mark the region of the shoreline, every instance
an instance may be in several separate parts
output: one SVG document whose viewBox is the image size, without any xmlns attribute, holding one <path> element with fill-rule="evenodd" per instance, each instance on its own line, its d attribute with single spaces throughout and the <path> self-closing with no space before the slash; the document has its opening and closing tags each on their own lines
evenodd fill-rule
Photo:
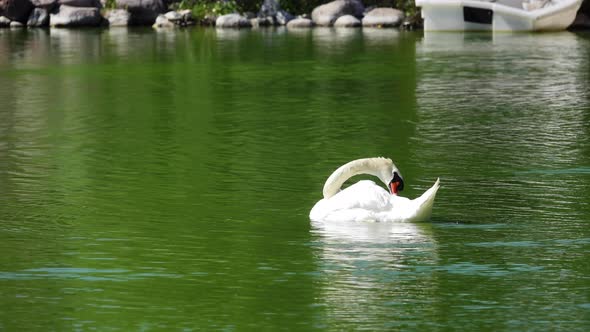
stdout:
<svg viewBox="0 0 590 332">
<path fill-rule="evenodd" d="M 287 26 L 293 28 L 308 28 L 316 26 L 339 26 L 346 27 L 373 26 L 412 29 L 420 28 L 422 23 L 414 6 L 410 12 L 390 7 L 366 6 L 359 0 L 337 0 L 319 5 L 309 13 L 294 15 L 282 9 L 277 0 L 264 0 L 257 12 L 242 12 L 233 1 L 210 3 L 221 7 L 201 8 L 189 7 L 185 4 L 168 1 L 152 0 L 140 2 L 128 0 L 107 1 L 95 0 L 7 0 L 6 4 L 0 3 L 0 28 L 32 28 L 55 27 L 78 28 L 88 27 L 151 26 L 160 28 L 183 27 L 197 25 L 212 26 L 224 28 L 246 28 L 262 26 Z"/>
<path fill-rule="evenodd" d="M 419 8 L 413 7 L 405 11 L 390 7 L 365 7 L 360 0 L 336 0 L 315 7 L 310 14 L 294 15 L 281 9 L 276 0 L 264 0 L 258 13 L 248 12 L 243 13 L 237 12 L 235 7 L 227 8 L 214 14 L 198 12 L 194 9 L 178 8 L 181 6 L 173 3 L 157 7 L 149 6 L 159 0 L 140 2 L 133 7 L 115 8 L 113 2 L 96 0 L 12 0 L 13 6 L 0 4 L 0 29 L 72 28 L 76 29 L 93 27 L 106 28 L 131 27 L 152 27 L 158 29 L 181 28 L 196 26 L 235 29 L 241 29 L 284 26 L 289 29 L 308 29 L 318 27 L 353 28 L 390 28 L 402 30 L 423 30 L 423 21 Z M 590 15 L 584 2 L 575 19 L 566 30 L 573 31 L 590 30 Z M 125 0 L 120 0 L 117 4 L 124 3 Z M 93 7 L 83 7 L 78 5 L 91 6 Z"/>
</svg>

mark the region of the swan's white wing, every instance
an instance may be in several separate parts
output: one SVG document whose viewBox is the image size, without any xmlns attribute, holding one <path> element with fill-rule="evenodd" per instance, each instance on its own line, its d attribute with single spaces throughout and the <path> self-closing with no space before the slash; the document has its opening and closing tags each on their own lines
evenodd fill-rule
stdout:
<svg viewBox="0 0 590 332">
<path fill-rule="evenodd" d="M 428 220 L 430 218 L 435 197 L 440 185 L 439 179 L 438 178 L 434 185 L 419 197 L 415 199 L 411 200 L 404 197 L 396 196 L 390 196 L 390 202 L 392 209 L 379 214 L 377 219 L 392 221 L 411 221 L 415 222 Z"/>
<path fill-rule="evenodd" d="M 391 208 L 389 198 L 390 194 L 382 188 L 369 180 L 363 180 L 341 191 L 328 199 L 320 200 L 312 209 L 309 216 L 313 220 L 354 220 L 358 221 L 365 220 L 377 220 L 374 216 L 375 213 L 389 210 Z"/>
<path fill-rule="evenodd" d="M 334 209 L 352 209 L 357 208 L 375 211 L 381 211 L 389 208 L 390 201 L 389 200 L 390 194 L 372 181 L 368 180 L 362 180 L 344 189 L 330 199 Z"/>
<path fill-rule="evenodd" d="M 425 221 L 429 219 L 436 194 L 440 186 L 438 178 L 436 183 L 419 197 L 413 200 L 403 197 L 390 194 L 382 188 L 371 181 L 361 181 L 345 189 L 328 199 L 323 199 L 316 203 L 310 213 L 310 219 L 316 221 L 391 221 L 395 222 L 410 221 Z"/>
</svg>

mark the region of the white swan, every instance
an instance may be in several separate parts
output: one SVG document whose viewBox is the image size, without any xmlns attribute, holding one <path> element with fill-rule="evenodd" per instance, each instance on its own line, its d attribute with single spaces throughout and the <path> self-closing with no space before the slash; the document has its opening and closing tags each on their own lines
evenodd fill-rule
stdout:
<svg viewBox="0 0 590 332">
<path fill-rule="evenodd" d="M 330 175 L 325 184 L 323 190 L 324 198 L 317 202 L 312 209 L 309 216 L 312 221 L 424 221 L 429 219 L 436 194 L 441 182 L 437 179 L 436 183 L 419 197 L 412 200 L 397 195 L 398 191 L 403 190 L 404 183 L 399 171 L 391 159 L 379 157 L 354 160 L 340 167 Z M 376 176 L 390 189 L 389 193 L 372 181 L 367 180 L 360 181 L 340 191 L 340 187 L 348 178 L 360 174 L 367 174 Z"/>
</svg>

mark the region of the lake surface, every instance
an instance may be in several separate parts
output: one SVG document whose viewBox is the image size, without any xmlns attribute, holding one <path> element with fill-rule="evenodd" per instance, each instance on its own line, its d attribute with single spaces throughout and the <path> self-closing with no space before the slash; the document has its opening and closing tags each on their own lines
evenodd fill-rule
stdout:
<svg viewBox="0 0 590 332">
<path fill-rule="evenodd" d="M 230 331 L 329 330 L 587 331 L 590 326 L 590 34 L 430 34 L 367 29 L 294 31 L 274 30 L 220 31 L 209 29 L 162 31 L 142 29 L 20 31 L 0 29 L 0 330 L 13 331 Z M 405 177 L 406 188 L 402 195 L 415 198 L 440 176 L 441 184 L 430 223 L 388 223 L 312 224 L 308 212 L 321 195 L 323 183 L 335 168 L 353 158 L 391 156 Z"/>
</svg>

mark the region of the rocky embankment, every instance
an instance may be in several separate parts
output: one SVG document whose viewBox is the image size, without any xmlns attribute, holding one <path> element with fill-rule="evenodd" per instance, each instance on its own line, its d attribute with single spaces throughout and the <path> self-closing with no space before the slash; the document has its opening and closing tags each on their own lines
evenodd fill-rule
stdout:
<svg viewBox="0 0 590 332">
<path fill-rule="evenodd" d="M 290 28 L 306 28 L 317 26 L 355 27 L 360 26 L 397 27 L 405 23 L 406 27 L 416 26 L 416 22 L 406 19 L 404 12 L 393 8 L 366 8 L 360 0 L 336 0 L 317 7 L 310 14 L 296 16 L 282 9 L 276 0 L 265 0 L 258 13 L 235 13 L 219 16 L 209 15 L 196 21 L 191 10 L 168 11 L 169 6 L 178 1 L 170 0 L 118 0 L 114 1 L 100 0 L 0 0 L 0 27 L 22 28 L 27 27 L 78 27 L 151 25 L 157 28 L 180 27 L 198 24 L 207 25 L 214 25 L 221 28 L 241 28 L 267 26 L 286 26 Z"/>
<path fill-rule="evenodd" d="M 150 25 L 154 23 L 159 14 L 166 13 L 168 6 L 167 0 L 117 0 L 113 2 L 115 8 L 105 8 L 106 0 L 0 0 L 0 27 L 70 27 L 115 26 L 142 25 Z"/>
<path fill-rule="evenodd" d="M 365 7 L 360 0 L 336 0 L 316 7 L 311 13 L 296 16 L 283 10 L 276 0 L 264 0 L 258 13 L 235 13 L 219 16 L 209 15 L 199 20 L 194 18 L 191 10 L 169 11 L 170 6 L 179 0 L 117 0 L 113 1 L 101 0 L 0 0 L 0 27 L 20 28 L 29 27 L 78 27 L 151 25 L 157 28 L 167 28 L 188 26 L 197 24 L 212 25 L 222 28 L 243 28 L 265 26 L 286 26 L 293 29 L 317 26 L 352 27 L 402 27 L 410 29 L 421 27 L 421 20 L 418 15 L 408 17 L 403 11 L 394 8 L 380 7 Z M 572 28 L 577 29 L 590 29 L 590 0 L 585 0 Z"/>
</svg>

